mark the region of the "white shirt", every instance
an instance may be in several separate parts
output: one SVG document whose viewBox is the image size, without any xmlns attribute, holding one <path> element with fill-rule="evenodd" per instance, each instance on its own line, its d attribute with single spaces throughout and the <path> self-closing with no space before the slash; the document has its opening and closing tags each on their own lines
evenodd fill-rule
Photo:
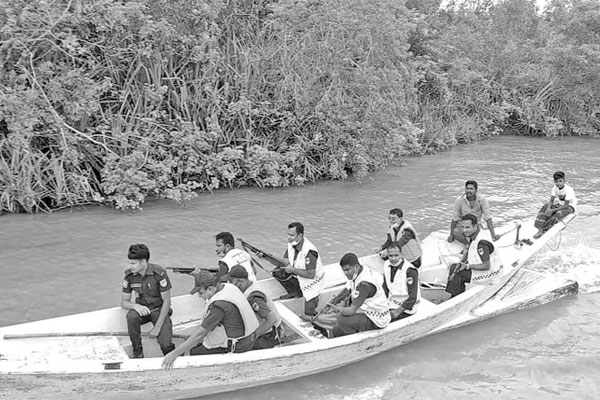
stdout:
<svg viewBox="0 0 600 400">
<path fill-rule="evenodd" d="M 566 200 L 569 200 L 569 205 L 576 209 L 577 203 L 576 196 L 575 198 L 575 193 L 572 187 L 566 184 L 559 190 L 557 186 L 553 186 L 551 196 L 555 197 L 554 204 L 563 205 Z"/>
</svg>

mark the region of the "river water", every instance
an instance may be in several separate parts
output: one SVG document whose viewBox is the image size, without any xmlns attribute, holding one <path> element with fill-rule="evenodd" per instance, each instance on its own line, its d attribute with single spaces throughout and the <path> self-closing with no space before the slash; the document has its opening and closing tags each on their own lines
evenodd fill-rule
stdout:
<svg viewBox="0 0 600 400">
<path fill-rule="evenodd" d="M 328 182 L 282 189 L 239 189 L 201 195 L 184 207 L 162 200 L 145 205 L 143 212 L 121 212 L 99 206 L 44 215 L 5 215 L 0 217 L 0 326 L 115 306 L 120 302 L 120 286 L 129 243 L 145 242 L 151 249 L 151 261 L 165 266 L 216 265 L 214 234 L 225 230 L 271 252 L 283 253 L 288 223 L 297 220 L 305 224 L 306 234 L 319 248 L 326 263 L 335 262 L 347 251 L 365 254 L 384 241 L 389 208 L 401 207 L 423 237 L 434 230 L 448 229 L 453 201 L 462 192 L 465 179 L 477 179 L 480 192 L 489 198 L 496 224 L 533 215 L 550 194 L 554 170 L 564 170 L 579 199 L 579 215 L 557 241 L 536 256 L 529 268 L 578 280 L 581 294 L 540 307 L 501 316 L 485 322 L 428 337 L 353 365 L 293 381 L 214 396 L 210 400 L 238 399 L 335 400 L 358 399 L 541 399 L 600 399 L 600 318 L 596 317 L 600 304 L 600 140 L 585 138 L 542 139 L 502 137 L 477 144 L 462 146 L 437 155 L 405 159 L 404 166 L 391 168 L 362 182 Z M 172 274 L 173 295 L 186 294 L 191 285 L 189 277 Z"/>
</svg>

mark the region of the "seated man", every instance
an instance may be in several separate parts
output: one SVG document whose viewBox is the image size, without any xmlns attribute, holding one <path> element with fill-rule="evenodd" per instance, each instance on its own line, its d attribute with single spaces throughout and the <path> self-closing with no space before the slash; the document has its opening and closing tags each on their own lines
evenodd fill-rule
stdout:
<svg viewBox="0 0 600 400">
<path fill-rule="evenodd" d="M 492 241 L 496 241 L 499 237 L 495 232 L 489 205 L 488 200 L 482 195 L 477 192 L 478 188 L 477 182 L 473 180 L 468 180 L 465 184 L 465 193 L 457 198 L 454 205 L 453 216 L 450 229 L 450 234 L 447 240 L 450 242 L 456 240 L 464 244 L 468 244 L 463 227 L 458 225 L 463 215 L 470 214 L 475 215 L 479 225 L 485 221 L 490 232 Z"/>
<path fill-rule="evenodd" d="M 477 217 L 471 214 L 467 214 L 461 218 L 465 235 L 470 241 L 462 261 L 456 264 L 451 265 L 446 291 L 453 297 L 464 292 L 466 283 L 486 283 L 498 276 L 502 268 L 502 264 L 497 251 L 492 243 L 492 239 L 489 231 L 483 230 L 477 225 Z"/>
<path fill-rule="evenodd" d="M 129 268 L 125 272 L 125 276 L 122 287 L 121 308 L 129 310 L 126 316 L 129 336 L 133 347 L 133 358 L 144 358 L 141 336 L 141 325 L 151 321 L 154 325 L 148 336 L 157 339 L 163 354 L 167 354 L 175 348 L 172 342 L 171 301 L 170 293 L 171 285 L 169 278 L 165 269 L 157 265 L 148 263 L 150 255 L 148 247 L 143 244 L 134 244 L 129 247 L 128 254 Z M 135 293 L 135 301 L 132 301 L 132 293 Z"/>
<path fill-rule="evenodd" d="M 390 210 L 388 219 L 390 223 L 390 226 L 385 243 L 375 250 L 383 259 L 387 259 L 387 249 L 390 244 L 394 242 L 398 243 L 404 259 L 408 260 L 411 264 L 418 268 L 421 266 L 422 248 L 420 238 L 411 223 L 403 218 L 403 212 L 400 208 L 395 208 Z"/>
<path fill-rule="evenodd" d="M 565 183 L 565 174 L 561 171 L 556 171 L 553 176 L 555 186 L 553 186 L 549 202 L 543 205 L 539 211 L 534 224 L 538 231 L 534 236 L 534 239 L 541 237 L 543 233 L 552 227 L 557 222 L 562 219 L 567 215 L 575 212 L 575 208 L 577 204 L 577 200 L 573 188 Z"/>
<path fill-rule="evenodd" d="M 215 237 L 215 243 L 217 256 L 221 257 L 218 263 L 219 267 L 219 275 L 222 276 L 228 273 L 231 268 L 236 265 L 240 265 L 246 269 L 250 280 L 252 281 L 256 281 L 256 270 L 253 264 L 252 264 L 250 255 L 245 251 L 235 248 L 235 243 L 233 235 L 229 232 L 220 232 Z"/>
<path fill-rule="evenodd" d="M 332 337 L 338 337 L 364 331 L 383 328 L 390 324 L 390 314 L 387 299 L 382 287 L 383 279 L 381 275 L 359 264 L 357 255 L 348 252 L 340 259 L 340 265 L 347 278 L 346 289 L 336 296 L 334 302 L 337 303 L 345 295 L 349 296 L 349 306 L 343 308 L 334 303 L 328 305 L 333 311 L 339 313 L 336 324 L 333 328 Z"/>
<path fill-rule="evenodd" d="M 420 296 L 418 269 L 402 257 L 400 250 L 400 244 L 396 242 L 392 242 L 387 248 L 388 258 L 383 267 L 384 271 L 384 280 L 383 289 L 388 299 L 388 304 L 391 314 L 392 322 L 413 315 L 416 311 Z"/>
<path fill-rule="evenodd" d="M 232 267 L 226 276 L 230 283 L 239 288 L 247 298 L 248 301 L 258 318 L 260 324 L 254 333 L 255 339 L 253 349 L 265 349 L 274 347 L 280 343 L 281 323 L 281 319 L 275 305 L 270 297 L 263 291 L 258 288 L 255 282 L 250 280 L 246 269 L 239 265 Z"/>
<path fill-rule="evenodd" d="M 259 323 L 252 308 L 240 290 L 235 286 L 228 283 L 222 283 L 216 274 L 202 270 L 194 276 L 195 285 L 189 294 L 197 294 L 207 301 L 205 315 L 200 327 L 163 359 L 162 366 L 166 369 L 171 369 L 177 357 L 189 350 L 191 355 L 216 354 L 232 352 L 239 353 L 251 350 L 254 344 L 254 333 L 258 327 Z"/>
</svg>

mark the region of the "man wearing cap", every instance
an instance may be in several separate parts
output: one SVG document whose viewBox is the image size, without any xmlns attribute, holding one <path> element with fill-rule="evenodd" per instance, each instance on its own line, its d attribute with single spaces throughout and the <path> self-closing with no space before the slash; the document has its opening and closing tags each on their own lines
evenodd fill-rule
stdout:
<svg viewBox="0 0 600 400">
<path fill-rule="evenodd" d="M 150 338 L 156 338 L 164 355 L 176 348 L 172 342 L 171 300 L 170 295 L 171 284 L 165 269 L 157 265 L 148 263 L 150 255 L 148 247 L 143 244 L 134 244 L 129 247 L 128 254 L 129 267 L 126 271 L 122 286 L 122 294 L 121 307 L 128 311 L 126 315 L 129 336 L 133 347 L 133 358 L 144 358 L 141 336 L 141 325 L 148 322 L 152 322 L 154 326 L 149 333 Z M 132 302 L 132 292 L 135 297 Z"/>
<path fill-rule="evenodd" d="M 343 307 L 333 304 L 328 305 L 335 311 L 339 313 L 337 323 L 333 328 L 332 333 L 333 337 L 339 337 L 363 331 L 385 328 L 390 322 L 390 313 L 387 298 L 382 287 L 383 283 L 383 278 L 380 274 L 360 265 L 358 258 L 354 253 L 347 253 L 340 259 L 340 266 L 348 279 L 345 290 L 339 294 L 347 293 L 350 300 L 349 306 Z M 341 295 L 336 295 L 335 300 L 340 299 Z"/>
<path fill-rule="evenodd" d="M 287 236 L 288 244 L 284 257 L 287 261 L 285 271 L 297 277 L 305 301 L 304 308 L 304 313 L 309 316 L 316 316 L 316 308 L 319 302 L 319 296 L 324 288 L 324 270 L 320 254 L 314 244 L 304 237 L 304 226 L 299 222 L 293 222 L 288 225 L 288 232 Z M 295 297 L 294 293 L 280 297 L 280 299 Z"/>
<path fill-rule="evenodd" d="M 176 358 L 189 350 L 191 355 L 216 354 L 232 352 L 241 353 L 252 349 L 254 342 L 254 333 L 258 327 L 259 323 L 252 308 L 243 294 L 237 287 L 231 284 L 221 282 L 216 274 L 202 270 L 194 276 L 195 285 L 189 294 L 198 293 L 200 297 L 207 301 L 205 314 L 200 327 L 163 359 L 162 366 L 166 369 L 171 369 Z"/>
<path fill-rule="evenodd" d="M 265 349 L 274 347 L 280 343 L 281 319 L 279 314 L 271 298 L 263 291 L 258 288 L 256 283 L 251 281 L 246 270 L 243 266 L 237 265 L 232 267 L 226 276 L 229 282 L 239 288 L 247 298 L 248 301 L 258 318 L 260 324 L 254 334 L 256 338 L 254 344 L 254 349 Z"/>
</svg>

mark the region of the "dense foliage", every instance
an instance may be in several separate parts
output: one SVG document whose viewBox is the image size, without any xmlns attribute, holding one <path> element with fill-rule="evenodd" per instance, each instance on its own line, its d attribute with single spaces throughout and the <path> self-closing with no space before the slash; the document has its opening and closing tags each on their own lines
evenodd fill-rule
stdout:
<svg viewBox="0 0 600 400">
<path fill-rule="evenodd" d="M 0 209 L 12 212 L 47 210 L 91 202 L 109 202 L 120 208 L 136 208 L 151 196 L 183 201 L 202 191 L 241 186 L 278 187 L 322 179 L 360 178 L 407 155 L 428 153 L 506 131 L 529 135 L 596 135 L 600 128 L 600 4 L 595 0 L 554 0 L 543 13 L 537 13 L 533 0 L 471 1 L 439 10 L 440 0 L 126 0 L 0 0 Z"/>
</svg>

